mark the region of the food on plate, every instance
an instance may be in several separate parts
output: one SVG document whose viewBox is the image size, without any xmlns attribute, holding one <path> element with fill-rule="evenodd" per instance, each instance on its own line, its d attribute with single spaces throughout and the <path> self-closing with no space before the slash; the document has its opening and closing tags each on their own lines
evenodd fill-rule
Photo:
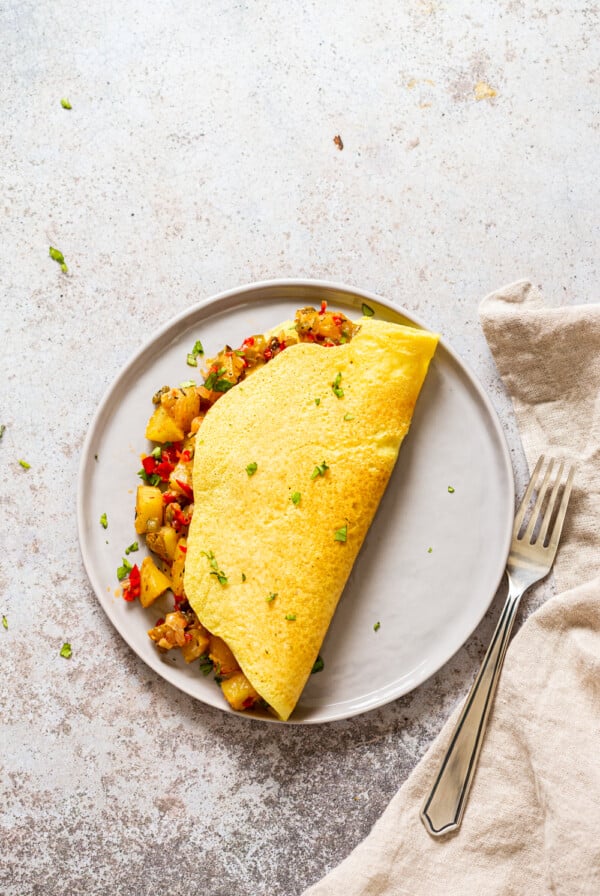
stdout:
<svg viewBox="0 0 600 896">
<path fill-rule="evenodd" d="M 340 597 L 391 474 L 438 339 L 426 331 L 374 319 L 371 315 L 354 322 L 323 305 L 299 310 L 295 319 L 263 335 L 250 337 L 236 350 L 226 347 L 209 364 L 204 384 L 161 388 L 153 398 L 156 407 L 146 429 L 147 438 L 160 443 L 144 458 L 136 504 L 136 533 L 143 534 L 157 561 L 147 557 L 125 585 L 124 596 L 149 607 L 170 588 L 174 604 L 148 633 L 161 651 L 179 648 L 188 663 L 199 659 L 202 672 L 214 672 L 230 705 L 237 711 L 264 704 L 282 720 L 288 720 L 312 671 L 323 665 L 318 654 Z"/>
</svg>

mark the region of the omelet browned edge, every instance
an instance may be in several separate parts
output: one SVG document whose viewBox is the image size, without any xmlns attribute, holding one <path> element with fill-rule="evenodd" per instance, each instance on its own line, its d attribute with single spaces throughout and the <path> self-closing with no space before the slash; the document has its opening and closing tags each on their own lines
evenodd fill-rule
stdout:
<svg viewBox="0 0 600 896">
<path fill-rule="evenodd" d="M 358 333 L 347 343 L 333 348 L 304 343 L 293 345 L 225 394 L 209 411 L 198 434 L 194 462 L 195 509 L 189 533 L 184 591 L 204 627 L 227 642 L 247 678 L 280 719 L 288 720 L 310 674 L 346 582 L 389 479 L 439 338 L 427 331 L 363 317 Z M 215 562 L 228 581 L 222 585 L 214 574 Z M 253 476 L 246 471 L 249 464 L 257 464 Z"/>
</svg>

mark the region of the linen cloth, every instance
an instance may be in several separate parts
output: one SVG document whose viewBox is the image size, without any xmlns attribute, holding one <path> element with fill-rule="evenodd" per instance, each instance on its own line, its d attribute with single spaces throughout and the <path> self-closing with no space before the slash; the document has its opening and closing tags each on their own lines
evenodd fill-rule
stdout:
<svg viewBox="0 0 600 896">
<path fill-rule="evenodd" d="M 419 820 L 420 808 L 435 776 L 461 707 L 457 707 L 444 729 L 366 838 L 336 870 L 305 892 L 305 896 L 465 896 L 472 893 L 487 896 L 549 896 L 598 896 L 600 892 L 600 305 L 546 308 L 539 291 L 522 280 L 486 297 L 480 307 L 480 320 L 500 373 L 513 402 L 530 471 L 540 453 L 545 451 L 577 462 L 575 482 L 554 572 L 559 593 L 528 618 L 509 647 L 471 793 L 460 830 L 442 839 L 431 838 Z"/>
</svg>

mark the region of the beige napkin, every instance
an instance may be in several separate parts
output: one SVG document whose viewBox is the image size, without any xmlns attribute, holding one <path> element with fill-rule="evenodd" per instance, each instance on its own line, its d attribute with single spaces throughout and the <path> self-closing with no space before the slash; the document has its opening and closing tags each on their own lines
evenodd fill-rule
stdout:
<svg viewBox="0 0 600 896">
<path fill-rule="evenodd" d="M 480 308 L 481 324 L 514 405 L 530 470 L 542 450 L 569 457 L 577 463 L 576 481 L 554 573 L 559 590 L 570 589 L 549 600 L 529 618 L 510 645 L 475 780 L 460 831 L 438 841 L 429 836 L 419 820 L 420 808 L 440 762 L 460 706 L 364 842 L 335 870 L 306 892 L 304 896 L 469 896 L 497 896 L 600 895 L 600 305 L 546 309 L 538 290 L 522 280 L 485 298 Z"/>
</svg>

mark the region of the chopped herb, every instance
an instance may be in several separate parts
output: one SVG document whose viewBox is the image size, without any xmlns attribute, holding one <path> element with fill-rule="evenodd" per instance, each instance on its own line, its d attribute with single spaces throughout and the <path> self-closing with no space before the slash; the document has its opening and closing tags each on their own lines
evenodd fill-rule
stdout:
<svg viewBox="0 0 600 896">
<path fill-rule="evenodd" d="M 68 270 L 64 257 L 61 251 L 51 246 L 49 248 L 49 254 L 51 258 L 57 262 L 60 266 L 62 270 L 65 274 Z"/>
<path fill-rule="evenodd" d="M 430 553 L 432 553 L 433 548 L 431 547 L 429 547 L 427 552 Z"/>
<path fill-rule="evenodd" d="M 29 470 L 31 466 L 29 463 L 22 459 L 19 459 L 18 463 L 19 463 L 22 468 L 26 470 Z"/>
<path fill-rule="evenodd" d="M 315 398 L 314 401 L 315 405 L 318 406 L 320 405 L 321 399 L 319 398 Z"/>
<path fill-rule="evenodd" d="M 242 572 L 241 576 L 241 580 L 243 584 L 246 580 L 246 576 L 245 573 Z"/>
<path fill-rule="evenodd" d="M 450 493 L 454 493 L 455 491 L 454 487 L 450 486 L 448 486 L 448 492 Z"/>
<path fill-rule="evenodd" d="M 194 345 L 193 349 L 187 356 L 187 364 L 190 366 L 197 367 L 197 357 L 204 354 L 204 350 L 200 340 L 197 340 Z"/>
<path fill-rule="evenodd" d="M 2 615 L 2 625 L 5 630 L 8 630 L 8 620 L 6 616 L 7 615 Z"/>
<path fill-rule="evenodd" d="M 196 383 L 195 381 L 190 379 L 184 382 L 180 383 L 179 388 L 183 390 L 187 388 L 191 388 L 196 387 Z"/>
<path fill-rule="evenodd" d="M 139 549 L 139 543 L 136 541 L 129 546 L 125 549 L 125 554 L 128 555 L 133 552 L 137 552 Z"/>
<path fill-rule="evenodd" d="M 139 470 L 137 475 L 147 484 L 153 486 L 158 486 L 162 481 L 161 477 L 158 473 L 154 473 L 148 474 L 143 468 Z"/>
<path fill-rule="evenodd" d="M 108 525 L 107 514 L 103 513 L 100 518 L 100 522 L 101 526 L 105 529 L 107 529 Z"/>
<path fill-rule="evenodd" d="M 362 314 L 366 317 L 370 317 L 374 316 L 375 312 L 368 304 L 364 303 L 363 303 L 361 307 Z"/>
<path fill-rule="evenodd" d="M 248 476 L 250 477 L 254 475 L 257 470 L 257 464 L 256 462 L 252 462 L 246 466 L 246 471 Z"/>
<path fill-rule="evenodd" d="M 132 568 L 131 564 L 123 557 L 123 562 L 121 566 L 117 568 L 117 577 L 119 581 L 124 580 L 128 575 Z"/>
<path fill-rule="evenodd" d="M 65 642 L 62 646 L 60 652 L 60 656 L 64 658 L 71 658 L 72 654 L 72 649 L 69 643 Z"/>
<path fill-rule="evenodd" d="M 199 658 L 200 671 L 204 676 L 208 676 L 213 670 L 213 664 L 208 655 L 209 654 L 202 654 Z"/>
<path fill-rule="evenodd" d="M 278 593 L 270 593 L 268 597 L 267 597 L 264 599 L 268 602 L 272 602 L 278 595 Z"/>
<path fill-rule="evenodd" d="M 335 531 L 335 535 L 334 537 L 336 541 L 344 543 L 347 541 L 347 525 L 345 525 L 339 529 Z"/>
<path fill-rule="evenodd" d="M 313 480 L 320 476 L 322 477 L 329 468 L 326 462 L 324 460 L 321 464 L 316 466 L 311 475 L 311 479 Z"/>
<path fill-rule="evenodd" d="M 344 421 L 350 421 L 354 419 L 354 415 L 350 414 L 351 413 L 346 413 L 344 416 Z"/>
<path fill-rule="evenodd" d="M 216 577 L 221 585 L 224 586 L 228 584 L 228 578 L 223 571 L 219 569 L 218 563 L 212 551 L 206 552 L 202 551 L 201 554 L 207 558 L 212 569 L 210 574 Z"/>
<path fill-rule="evenodd" d="M 220 586 L 224 586 L 228 584 L 228 578 L 221 569 L 217 571 L 213 571 L 209 574 L 214 576 L 218 579 Z"/>
<path fill-rule="evenodd" d="M 0 424 L 0 438 L 1 440 L 3 436 L 6 429 L 6 426 L 2 424 L 1 426 Z"/>
<path fill-rule="evenodd" d="M 211 372 L 204 383 L 205 388 L 212 391 L 224 393 L 233 387 L 236 384 L 226 379 L 222 378 L 222 374 L 225 373 L 225 369 L 223 368 L 216 371 Z"/>
<path fill-rule="evenodd" d="M 63 109 L 67 110 L 71 110 L 72 106 L 69 100 L 65 98 L 60 99 L 60 103 Z"/>
<path fill-rule="evenodd" d="M 151 451 L 150 456 L 151 456 L 158 460 L 162 460 L 162 448 L 161 446 L 157 446 Z"/>
<path fill-rule="evenodd" d="M 319 654 L 312 668 L 311 674 L 319 673 L 324 667 L 324 662 L 321 656 Z"/>
<path fill-rule="evenodd" d="M 292 503 L 296 506 L 300 503 L 301 499 L 301 493 L 297 491 L 296 491 L 292 493 L 291 498 Z"/>
<path fill-rule="evenodd" d="M 381 625 L 382 624 L 378 621 L 374 624 L 373 629 L 376 632 L 380 629 Z"/>
<path fill-rule="evenodd" d="M 344 395 L 344 391 L 340 384 L 341 384 L 342 375 L 341 372 L 338 372 L 332 384 L 332 390 L 338 399 L 342 399 Z"/>
<path fill-rule="evenodd" d="M 290 613 L 289 613 L 285 615 L 285 619 L 288 621 L 295 621 L 296 619 L 296 614 Z"/>
</svg>

